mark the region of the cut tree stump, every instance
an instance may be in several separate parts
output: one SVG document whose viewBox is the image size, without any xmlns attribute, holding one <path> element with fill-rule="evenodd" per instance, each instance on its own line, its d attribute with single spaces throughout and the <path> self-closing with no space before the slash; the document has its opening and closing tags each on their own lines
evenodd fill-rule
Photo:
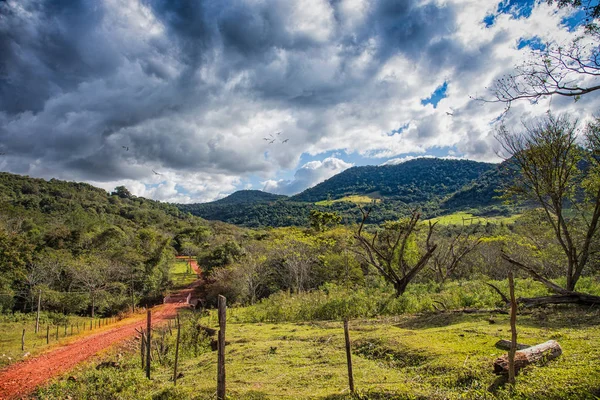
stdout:
<svg viewBox="0 0 600 400">
<path fill-rule="evenodd" d="M 550 360 L 559 357 L 562 353 L 562 349 L 557 341 L 551 340 L 540 344 L 520 350 L 515 353 L 515 373 L 525 366 L 538 362 Z M 508 355 L 504 355 L 494 361 L 494 373 L 498 375 L 504 375 L 508 374 Z"/>
</svg>

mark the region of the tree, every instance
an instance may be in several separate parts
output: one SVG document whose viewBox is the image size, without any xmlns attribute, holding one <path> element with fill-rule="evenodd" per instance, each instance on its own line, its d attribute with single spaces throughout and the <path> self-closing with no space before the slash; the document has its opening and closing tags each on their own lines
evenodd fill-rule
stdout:
<svg viewBox="0 0 600 400">
<path fill-rule="evenodd" d="M 340 223 L 342 219 L 340 215 L 335 212 L 322 212 L 318 210 L 314 209 L 310 211 L 309 220 L 310 227 L 317 232 L 323 232 L 326 228 L 334 226 Z"/>
<path fill-rule="evenodd" d="M 417 254 L 411 254 L 411 243 L 414 239 L 420 214 L 415 211 L 409 219 L 384 223 L 379 230 L 369 237 L 364 231 L 364 225 L 368 218 L 370 210 L 366 211 L 361 209 L 363 218 L 355 237 L 362 251 L 356 253 L 373 267 L 390 283 L 394 286 L 397 298 L 405 292 L 407 286 L 426 265 L 436 249 L 437 245 L 431 243 L 431 237 L 436 223 L 429 223 L 425 244 L 425 253 L 421 255 Z"/>
<path fill-rule="evenodd" d="M 542 208 L 545 218 L 551 226 L 555 237 L 564 255 L 566 286 L 561 287 L 540 273 L 539 268 L 516 260 L 505 253 L 503 257 L 512 264 L 528 272 L 533 278 L 547 286 L 553 292 L 565 295 L 572 295 L 598 241 L 598 225 L 600 214 L 600 119 L 588 125 L 583 146 L 578 144 L 576 123 L 567 116 L 555 116 L 549 113 L 546 117 L 526 126 L 523 131 L 514 133 L 501 126 L 497 136 L 505 155 L 522 176 L 512 187 L 507 189 L 506 194 L 523 200 L 535 202 Z"/>
<path fill-rule="evenodd" d="M 585 34 L 577 38 L 566 46 L 556 43 L 549 43 L 539 49 L 533 51 L 530 59 L 515 68 L 515 72 L 498 79 L 491 89 L 496 102 L 504 102 L 509 109 L 514 100 L 526 99 L 534 102 L 543 97 L 555 95 L 577 98 L 583 95 L 596 91 L 600 89 L 600 48 L 598 44 L 600 33 L 597 22 L 600 17 L 600 6 L 596 1 L 566 0 L 555 1 L 559 8 L 568 7 L 581 9 L 586 13 L 585 28 Z M 548 4 L 553 4 L 554 0 L 547 0 Z"/>
<path fill-rule="evenodd" d="M 440 241 L 438 249 L 433 255 L 431 261 L 431 269 L 437 282 L 442 284 L 455 273 L 458 267 L 466 256 L 473 251 L 481 242 L 481 237 L 472 235 L 472 233 L 463 228 L 459 233 L 446 240 Z"/>
<path fill-rule="evenodd" d="M 111 194 L 111 195 L 115 195 L 121 198 L 132 198 L 133 196 L 128 189 L 124 186 L 119 186 L 115 188 L 115 189 Z"/>
</svg>

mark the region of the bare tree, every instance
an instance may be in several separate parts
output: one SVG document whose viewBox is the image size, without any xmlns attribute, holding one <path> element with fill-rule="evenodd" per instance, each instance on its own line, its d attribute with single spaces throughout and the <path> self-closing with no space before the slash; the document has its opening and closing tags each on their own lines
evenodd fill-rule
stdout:
<svg viewBox="0 0 600 400">
<path fill-rule="evenodd" d="M 534 102 L 543 97 L 556 95 L 577 98 L 600 89 L 600 49 L 599 45 L 600 33 L 597 23 L 600 13 L 600 7 L 596 1 L 566 0 L 555 1 L 559 8 L 568 7 L 578 8 L 584 10 L 587 16 L 585 23 L 585 33 L 566 46 L 555 43 L 547 43 L 541 49 L 532 51 L 529 60 L 516 67 L 514 72 L 504 76 L 496 81 L 491 88 L 494 100 L 480 99 L 485 101 L 500 102 L 505 103 L 508 111 L 513 101 L 524 99 Z M 547 0 L 548 4 L 553 4 L 554 0 Z"/>
<path fill-rule="evenodd" d="M 282 273 L 284 282 L 296 293 L 304 292 L 309 286 L 311 278 L 311 272 L 313 267 L 316 262 L 316 252 L 307 243 L 291 238 L 281 250 L 283 257 L 283 269 Z"/>
<path fill-rule="evenodd" d="M 383 229 L 370 236 L 363 231 L 370 212 L 362 209 L 362 220 L 355 237 L 362 251 L 357 252 L 359 256 L 372 266 L 390 283 L 394 286 L 397 298 L 405 292 L 407 286 L 427 264 L 436 249 L 437 245 L 431 243 L 431 237 L 436 223 L 429 223 L 425 244 L 426 248 L 425 253 L 410 260 L 409 253 L 409 242 L 416 232 L 420 214 L 415 211 L 408 220 L 384 224 Z"/>
<path fill-rule="evenodd" d="M 430 268 L 434 275 L 436 282 L 443 283 L 454 274 L 456 270 L 464 258 L 476 248 L 481 242 L 481 237 L 473 237 L 470 232 L 463 230 L 453 237 L 447 242 L 443 243 L 439 243 L 438 249 L 433 255 L 431 259 Z"/>
<path fill-rule="evenodd" d="M 536 266 L 515 260 L 506 253 L 503 257 L 510 263 L 528 272 L 532 277 L 545 285 L 553 292 L 565 295 L 572 294 L 580 277 L 588 264 L 597 239 L 600 215 L 600 184 L 598 178 L 600 174 L 600 121 L 589 125 L 587 129 L 585 147 L 579 146 L 576 123 L 567 116 L 555 116 L 549 113 L 546 117 L 526 126 L 523 132 L 509 132 L 504 126 L 499 129 L 497 137 L 505 154 L 521 174 L 521 178 L 506 192 L 522 199 L 536 202 L 543 210 L 546 219 L 551 226 L 566 261 L 566 287 L 563 288 L 541 274 Z"/>
<path fill-rule="evenodd" d="M 254 304 L 261 293 L 261 288 L 263 288 L 269 278 L 270 270 L 267 264 L 267 258 L 265 255 L 266 249 L 262 245 L 252 244 L 245 247 L 246 251 L 242 269 L 241 268 L 242 278 L 246 288 L 248 297 L 250 304 Z"/>
</svg>

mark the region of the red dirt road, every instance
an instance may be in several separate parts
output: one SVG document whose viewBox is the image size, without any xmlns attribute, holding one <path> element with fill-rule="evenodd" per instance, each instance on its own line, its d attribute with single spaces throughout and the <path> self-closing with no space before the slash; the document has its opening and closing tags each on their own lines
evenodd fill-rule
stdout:
<svg viewBox="0 0 600 400">
<path fill-rule="evenodd" d="M 22 362 L 13 364 L 0 371 L 0 400 L 20 398 L 25 398 L 37 388 L 52 378 L 70 370 L 79 363 L 93 356 L 102 350 L 106 349 L 119 342 L 136 335 L 135 328 L 145 327 L 145 315 L 140 315 L 134 319 L 124 320 L 112 328 L 103 328 L 97 333 L 85 337 Z M 172 295 L 166 304 L 152 308 L 152 325 L 158 324 L 167 319 L 174 318 L 178 308 L 186 307 L 185 300 L 188 294 L 193 291 L 192 287 L 183 290 L 181 294 Z M 201 272 L 193 259 L 192 266 L 197 273 Z M 198 281 L 191 285 L 195 288 L 199 284 Z"/>
</svg>

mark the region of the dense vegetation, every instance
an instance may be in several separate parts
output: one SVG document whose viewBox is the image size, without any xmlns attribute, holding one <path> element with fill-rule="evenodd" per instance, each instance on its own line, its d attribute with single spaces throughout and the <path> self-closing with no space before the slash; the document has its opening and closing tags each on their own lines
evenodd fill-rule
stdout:
<svg viewBox="0 0 600 400">
<path fill-rule="evenodd" d="M 204 220 L 183 213 L 174 206 L 133 196 L 123 187 L 119 187 L 111 194 L 87 184 L 66 182 L 53 179 L 49 181 L 3 173 L 0 176 L 0 311 L 14 310 L 31 311 L 37 307 L 37 297 L 41 291 L 42 309 L 67 313 L 108 314 L 131 308 L 133 304 L 143 304 L 158 301 L 169 286 L 169 268 L 176 252 L 183 252 L 201 244 L 210 236 L 210 228 Z"/>
</svg>

